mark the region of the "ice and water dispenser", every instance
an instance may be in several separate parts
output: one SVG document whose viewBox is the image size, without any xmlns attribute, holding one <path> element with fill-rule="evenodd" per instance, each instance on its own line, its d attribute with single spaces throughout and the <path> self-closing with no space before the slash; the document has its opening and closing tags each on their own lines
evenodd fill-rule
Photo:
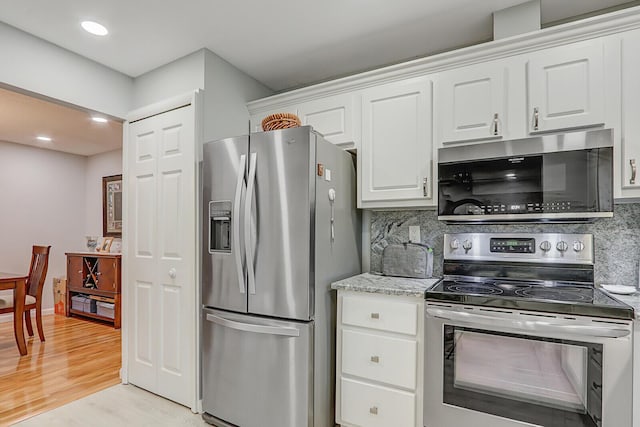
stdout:
<svg viewBox="0 0 640 427">
<path fill-rule="evenodd" d="M 210 252 L 231 252 L 231 225 L 232 205 L 230 201 L 211 201 L 209 204 L 209 248 Z"/>
</svg>

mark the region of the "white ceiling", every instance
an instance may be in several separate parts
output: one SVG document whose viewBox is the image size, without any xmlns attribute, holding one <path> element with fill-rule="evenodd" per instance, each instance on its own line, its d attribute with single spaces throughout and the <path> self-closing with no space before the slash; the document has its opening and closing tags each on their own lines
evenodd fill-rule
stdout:
<svg viewBox="0 0 640 427">
<path fill-rule="evenodd" d="M 122 123 L 110 120 L 106 123 L 96 123 L 91 119 L 92 113 L 27 95 L 0 88 L 0 141 L 6 141 L 87 156 L 114 150 L 122 147 Z M 40 141 L 35 138 L 40 135 L 51 137 L 51 142 Z"/>
<path fill-rule="evenodd" d="M 492 12 L 524 2 L 524 0 L 303 0 L 285 2 L 264 0 L 223 1 L 219 0 L 100 0 L 1 0 L 0 19 L 4 22 L 134 77 L 201 48 L 208 48 L 274 90 L 281 90 L 327 79 L 487 40 L 492 36 Z M 546 23 L 624 3 L 629 0 L 542 0 L 542 21 Z M 108 36 L 101 38 L 84 33 L 79 24 L 83 20 L 96 20 L 111 30 Z"/>
<path fill-rule="evenodd" d="M 524 2 L 519 0 L 301 0 L 286 2 L 267 0 L 240 0 L 232 1 L 210 0 L 55 0 L 0 0 L 0 20 L 6 23 L 133 77 L 137 76 L 202 48 L 208 48 L 274 90 L 283 90 L 489 40 L 492 36 L 492 12 Z M 90 113 L 0 88 L 0 140 L 25 144 L 83 155 L 91 155 L 120 148 L 122 143 L 122 123 L 97 124 L 89 120 Z M 542 24 L 623 4 L 629 0 L 542 0 Z M 95 20 L 107 26 L 111 33 L 105 37 L 92 36 L 80 28 L 82 20 Z M 49 134 L 54 142 L 42 142 L 35 139 L 38 134 Z"/>
</svg>

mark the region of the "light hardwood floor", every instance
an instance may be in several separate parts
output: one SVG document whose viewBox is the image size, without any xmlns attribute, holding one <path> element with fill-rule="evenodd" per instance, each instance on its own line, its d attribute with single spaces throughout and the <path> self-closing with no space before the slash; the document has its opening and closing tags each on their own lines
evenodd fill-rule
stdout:
<svg viewBox="0 0 640 427">
<path fill-rule="evenodd" d="M 119 370 L 121 366 L 121 340 L 120 330 L 116 330 L 110 325 L 77 318 L 69 318 L 59 315 L 44 315 L 43 319 L 46 342 L 41 343 L 36 332 L 35 336 L 27 339 L 28 356 L 20 356 L 14 339 L 12 322 L 0 323 L 0 426 L 8 425 L 81 398 L 119 383 Z"/>
<path fill-rule="evenodd" d="M 185 407 L 131 385 L 125 385 L 119 384 L 81 399 L 16 424 L 16 427 L 119 427 L 131 426 L 140 427 L 210 427 L 202 418 L 200 414 L 195 414 Z"/>
</svg>

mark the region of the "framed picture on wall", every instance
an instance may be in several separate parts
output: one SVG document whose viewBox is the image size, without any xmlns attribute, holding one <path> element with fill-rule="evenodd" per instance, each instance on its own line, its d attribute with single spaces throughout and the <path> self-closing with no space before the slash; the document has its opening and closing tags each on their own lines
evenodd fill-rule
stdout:
<svg viewBox="0 0 640 427">
<path fill-rule="evenodd" d="M 103 198 L 103 236 L 108 237 L 121 237 L 122 233 L 122 175 L 114 175 L 102 178 Z"/>
</svg>

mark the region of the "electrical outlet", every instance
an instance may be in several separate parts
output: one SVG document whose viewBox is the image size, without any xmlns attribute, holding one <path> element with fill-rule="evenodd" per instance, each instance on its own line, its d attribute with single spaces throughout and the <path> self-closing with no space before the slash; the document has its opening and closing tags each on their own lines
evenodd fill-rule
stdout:
<svg viewBox="0 0 640 427">
<path fill-rule="evenodd" d="M 421 226 L 409 226 L 409 241 L 415 243 L 421 243 L 420 227 Z"/>
</svg>

